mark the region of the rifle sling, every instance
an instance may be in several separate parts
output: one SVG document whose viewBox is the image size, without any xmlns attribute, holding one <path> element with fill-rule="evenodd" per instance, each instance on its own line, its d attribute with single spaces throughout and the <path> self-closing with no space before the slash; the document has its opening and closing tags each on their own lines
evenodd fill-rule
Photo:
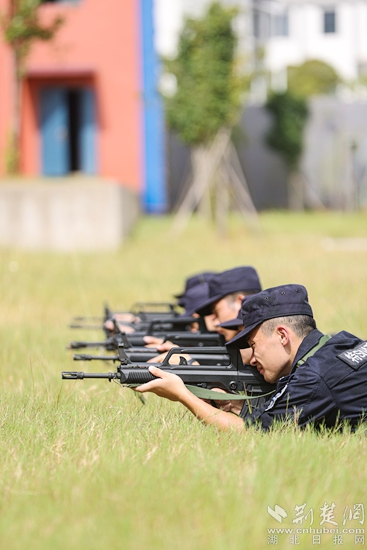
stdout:
<svg viewBox="0 0 367 550">
<path fill-rule="evenodd" d="M 189 385 L 185 385 L 187 389 L 196 396 L 202 399 L 208 399 L 218 401 L 246 400 L 251 399 L 257 399 L 260 397 L 271 395 L 274 392 L 272 391 L 268 393 L 254 396 L 250 396 L 243 392 L 240 394 L 224 393 L 196 386 Z"/>
<path fill-rule="evenodd" d="M 300 358 L 295 367 L 295 369 L 304 364 L 308 358 L 314 355 L 318 349 L 320 349 L 331 337 L 330 335 L 326 334 L 321 337 L 317 344 L 310 349 L 304 356 Z"/>
<path fill-rule="evenodd" d="M 218 401 L 257 399 L 260 397 L 271 395 L 275 390 L 268 393 L 254 396 L 248 396 L 244 391 L 240 394 L 235 394 L 211 390 L 197 386 L 189 385 L 185 384 L 185 387 L 192 393 L 196 396 L 202 399 L 208 399 Z M 125 387 L 136 388 L 142 384 L 124 384 Z"/>
</svg>

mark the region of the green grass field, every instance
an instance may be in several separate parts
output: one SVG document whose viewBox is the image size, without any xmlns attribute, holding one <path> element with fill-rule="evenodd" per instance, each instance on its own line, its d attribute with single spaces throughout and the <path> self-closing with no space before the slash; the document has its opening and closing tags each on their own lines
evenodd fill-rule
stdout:
<svg viewBox="0 0 367 550">
<path fill-rule="evenodd" d="M 362 429 L 356 434 L 302 432 L 288 428 L 265 434 L 250 430 L 244 434 L 220 433 L 199 423 L 179 405 L 148 395 L 144 406 L 131 391 L 105 381 L 61 381 L 61 370 L 107 370 L 111 368 L 97 363 L 74 366 L 71 353 L 64 348 L 70 340 L 102 338 L 102 331 L 76 331 L 67 327 L 74 315 L 101 315 L 104 301 L 114 309 L 127 309 L 136 301 L 166 301 L 182 289 L 185 277 L 201 270 L 222 270 L 244 264 L 257 267 L 264 287 L 287 283 L 300 283 L 306 285 L 319 329 L 329 333 L 344 329 L 367 339 L 367 214 L 314 213 L 294 214 L 278 212 L 261 214 L 261 232 L 254 235 L 240 217 L 231 218 L 229 238 L 218 241 L 212 228 L 194 218 L 179 239 L 172 239 L 172 218 L 143 218 L 122 248 L 116 252 L 92 253 L 31 253 L 6 249 L 0 250 L 1 311 L 0 381 L 1 401 L 0 548 L 8 550 L 95 550 L 100 549 L 153 550 L 232 550 L 299 547 L 303 549 L 363 546 L 364 513 L 367 509 L 366 484 L 366 436 Z M 288 513 L 281 524 L 267 512 L 277 504 Z M 279 529 L 311 529 L 311 533 L 275 533 Z"/>
</svg>

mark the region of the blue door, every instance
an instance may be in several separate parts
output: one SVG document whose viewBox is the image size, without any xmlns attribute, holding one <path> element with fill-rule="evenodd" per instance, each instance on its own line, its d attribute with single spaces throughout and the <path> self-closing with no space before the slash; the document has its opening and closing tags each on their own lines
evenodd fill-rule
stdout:
<svg viewBox="0 0 367 550">
<path fill-rule="evenodd" d="M 80 90 L 80 105 L 79 122 L 80 120 L 79 137 L 80 170 L 88 174 L 96 174 L 96 135 L 95 112 L 95 103 L 93 90 L 85 88 Z"/>
<path fill-rule="evenodd" d="M 89 174 L 95 174 L 97 166 L 96 159 L 96 145 L 95 102 L 93 90 L 88 88 L 78 88 L 57 87 L 42 89 L 40 96 L 41 134 L 42 145 L 41 147 L 42 173 L 49 176 L 61 176 L 67 174 L 71 171 L 79 171 Z"/>
<path fill-rule="evenodd" d="M 41 91 L 40 101 L 41 134 L 42 144 L 41 148 L 42 172 L 44 175 L 55 176 L 60 176 L 68 173 L 70 169 L 69 152 L 68 108 L 66 88 L 48 88 Z"/>
</svg>

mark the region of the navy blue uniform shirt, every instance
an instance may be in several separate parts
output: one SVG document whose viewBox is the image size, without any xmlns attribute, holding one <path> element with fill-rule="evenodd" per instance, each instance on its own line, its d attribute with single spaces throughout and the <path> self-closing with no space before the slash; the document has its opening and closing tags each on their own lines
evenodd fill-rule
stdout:
<svg viewBox="0 0 367 550">
<path fill-rule="evenodd" d="M 304 426 L 310 423 L 332 427 L 345 420 L 354 428 L 362 419 L 367 421 L 367 343 L 347 332 L 343 331 L 335 335 L 301 365 L 296 369 L 297 362 L 309 352 L 317 343 L 323 334 L 315 328 L 302 342 L 293 363 L 291 373 L 278 381 L 276 391 L 272 397 L 257 411 L 245 419 L 246 424 L 259 423 L 263 430 L 269 430 L 274 420 L 297 419 L 298 426 Z"/>
</svg>

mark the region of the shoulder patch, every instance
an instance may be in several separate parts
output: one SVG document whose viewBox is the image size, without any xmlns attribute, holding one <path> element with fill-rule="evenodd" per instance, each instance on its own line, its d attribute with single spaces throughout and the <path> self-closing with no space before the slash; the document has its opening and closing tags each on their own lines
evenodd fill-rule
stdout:
<svg viewBox="0 0 367 550">
<path fill-rule="evenodd" d="M 269 405 L 265 408 L 265 412 L 273 408 L 277 400 L 283 395 L 286 390 L 288 386 L 288 382 L 282 389 L 273 396 L 269 403 Z"/>
<path fill-rule="evenodd" d="M 337 357 L 347 364 L 355 370 L 356 370 L 365 363 L 367 362 L 367 342 L 363 342 L 354 348 L 350 350 L 345 351 L 337 355 Z"/>
</svg>

